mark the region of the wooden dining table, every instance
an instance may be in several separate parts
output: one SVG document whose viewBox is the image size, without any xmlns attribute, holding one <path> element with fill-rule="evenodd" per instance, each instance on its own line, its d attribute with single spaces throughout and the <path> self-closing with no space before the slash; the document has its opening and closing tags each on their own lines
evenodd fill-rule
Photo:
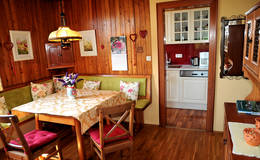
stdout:
<svg viewBox="0 0 260 160">
<path fill-rule="evenodd" d="M 98 116 L 96 110 L 99 107 L 107 107 L 121 104 L 126 102 L 126 97 L 122 92 L 114 91 L 102 90 L 98 90 L 79 89 L 77 92 L 77 98 L 73 99 L 68 98 L 66 94 L 66 90 L 63 90 L 57 93 L 49 95 L 43 98 L 38 99 L 34 101 L 16 107 L 12 109 L 12 114 L 17 115 L 19 118 L 28 114 L 35 114 L 35 119 L 36 129 L 40 129 L 40 122 L 44 121 L 46 122 L 50 122 L 69 125 L 75 127 L 76 136 L 78 152 L 80 160 L 84 160 L 86 156 L 83 143 L 83 139 L 82 135 L 93 125 L 98 122 Z"/>
</svg>

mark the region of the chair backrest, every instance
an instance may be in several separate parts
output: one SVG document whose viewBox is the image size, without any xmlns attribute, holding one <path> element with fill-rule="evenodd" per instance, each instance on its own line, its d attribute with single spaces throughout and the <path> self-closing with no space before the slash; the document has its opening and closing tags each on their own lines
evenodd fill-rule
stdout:
<svg viewBox="0 0 260 160">
<path fill-rule="evenodd" d="M 9 143 L 9 138 L 7 136 L 11 137 L 10 133 L 6 136 L 1 128 L 0 130 L 0 138 L 4 146 L 5 151 L 8 152 L 10 150 L 12 150 L 17 149 L 22 150 L 28 155 L 32 154 L 32 153 L 24 136 L 18 125 L 19 120 L 18 119 L 16 115 L 0 115 L 0 123 L 11 123 L 11 125 L 8 129 L 12 131 L 15 131 L 20 141 L 20 144 L 22 145 L 16 145 Z"/>
<path fill-rule="evenodd" d="M 99 115 L 99 127 L 100 141 L 100 145 L 103 146 L 105 141 L 111 141 L 114 139 L 118 139 L 121 137 L 123 137 L 128 136 L 133 137 L 133 125 L 134 115 L 135 101 L 131 101 L 124 104 L 114 106 L 110 107 L 106 107 L 98 108 L 97 111 Z M 105 136 L 104 134 L 104 126 L 103 122 L 104 118 L 112 123 L 113 123 L 113 127 L 109 130 Z M 118 127 L 123 130 L 124 130 L 124 133 L 120 135 L 111 137 L 108 136 Z M 129 118 L 129 128 L 127 129 L 121 124 L 128 116 Z M 122 115 L 121 116 L 117 121 L 111 118 L 115 117 L 118 117 L 118 115 Z"/>
</svg>

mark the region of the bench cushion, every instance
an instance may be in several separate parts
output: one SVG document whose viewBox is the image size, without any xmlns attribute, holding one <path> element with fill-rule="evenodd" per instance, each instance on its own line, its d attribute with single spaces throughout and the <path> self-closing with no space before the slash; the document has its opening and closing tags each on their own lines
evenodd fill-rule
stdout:
<svg viewBox="0 0 260 160">
<path fill-rule="evenodd" d="M 136 105 L 135 108 L 138 109 L 144 109 L 146 107 L 148 107 L 146 106 L 150 104 L 150 100 L 148 99 L 139 99 L 136 101 Z"/>
<path fill-rule="evenodd" d="M 97 81 L 101 81 L 101 84 L 100 89 L 103 90 L 111 90 L 120 91 L 120 80 L 127 82 L 139 82 L 139 91 L 138 95 L 141 96 L 146 96 L 146 78 L 142 78 L 122 77 L 110 77 L 92 76 L 80 76 L 78 77 L 86 80 Z M 82 88 L 83 86 L 83 81 L 81 81 L 77 84 L 77 88 Z"/>
</svg>

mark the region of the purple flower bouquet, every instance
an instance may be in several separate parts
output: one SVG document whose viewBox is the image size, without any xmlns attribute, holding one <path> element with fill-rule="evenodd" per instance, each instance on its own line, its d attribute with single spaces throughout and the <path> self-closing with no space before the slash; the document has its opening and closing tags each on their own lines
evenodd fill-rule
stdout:
<svg viewBox="0 0 260 160">
<path fill-rule="evenodd" d="M 64 85 L 67 89 L 67 96 L 70 98 L 75 98 L 77 94 L 75 86 L 77 82 L 81 81 L 82 80 L 84 79 L 78 79 L 77 81 L 78 75 L 79 74 L 75 74 L 71 73 L 69 75 L 67 72 L 63 79 L 59 79 L 57 80 L 63 83 L 63 87 Z"/>
</svg>

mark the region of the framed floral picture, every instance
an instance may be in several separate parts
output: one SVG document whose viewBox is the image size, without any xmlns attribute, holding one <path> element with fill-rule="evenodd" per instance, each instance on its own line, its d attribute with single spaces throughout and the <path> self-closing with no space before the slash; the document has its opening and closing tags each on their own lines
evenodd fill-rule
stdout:
<svg viewBox="0 0 260 160">
<path fill-rule="evenodd" d="M 11 41 L 13 44 L 12 52 L 13 52 L 14 61 L 19 61 L 30 60 L 34 59 L 33 53 L 32 51 L 32 47 L 31 36 L 30 31 L 16 31 L 10 30 L 10 35 Z"/>
<path fill-rule="evenodd" d="M 82 41 L 81 39 L 79 43 L 80 45 L 80 50 L 81 56 L 97 56 L 97 50 L 96 41 L 96 37 L 95 30 L 87 30 L 85 31 L 80 31 L 80 33 L 82 36 Z"/>
</svg>

